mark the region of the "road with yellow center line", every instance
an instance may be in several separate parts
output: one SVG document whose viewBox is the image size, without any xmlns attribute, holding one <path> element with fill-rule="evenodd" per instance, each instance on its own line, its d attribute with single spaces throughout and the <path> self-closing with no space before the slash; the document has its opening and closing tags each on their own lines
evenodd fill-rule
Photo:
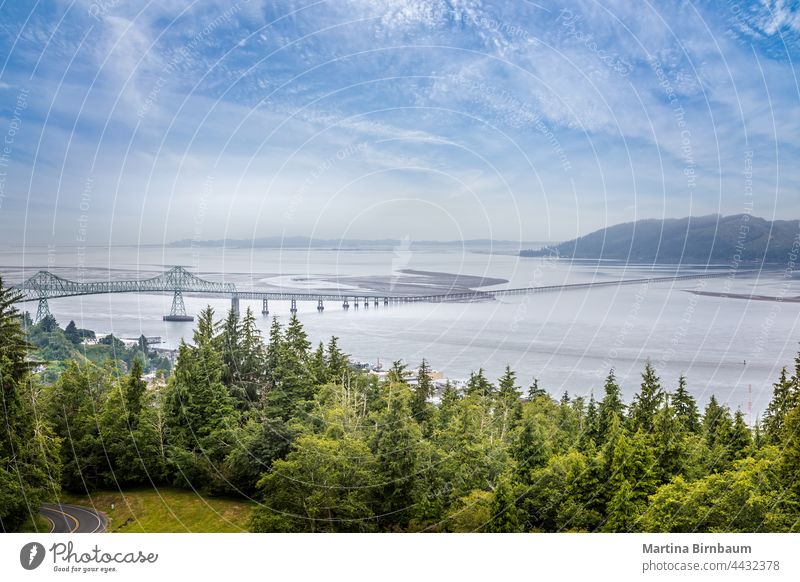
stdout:
<svg viewBox="0 0 800 582">
<path fill-rule="evenodd" d="M 107 519 L 102 513 L 90 508 L 67 504 L 43 504 L 40 509 L 40 514 L 44 516 L 52 525 L 50 533 L 97 533 L 105 531 L 108 524 Z"/>
</svg>

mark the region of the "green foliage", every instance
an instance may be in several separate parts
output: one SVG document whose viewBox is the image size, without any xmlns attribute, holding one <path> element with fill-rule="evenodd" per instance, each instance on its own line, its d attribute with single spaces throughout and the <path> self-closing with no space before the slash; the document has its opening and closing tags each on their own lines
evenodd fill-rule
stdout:
<svg viewBox="0 0 800 582">
<path fill-rule="evenodd" d="M 267 502 L 254 511 L 251 523 L 252 532 L 367 532 L 376 530 L 376 518 L 374 509 L 375 489 L 378 484 L 376 459 L 364 440 L 348 436 L 335 438 L 313 435 L 306 435 L 298 438 L 293 449 L 284 460 L 275 460 L 271 469 L 257 484 Z"/>
<path fill-rule="evenodd" d="M 657 411 L 663 400 L 664 394 L 660 384 L 660 380 L 656 374 L 652 364 L 648 361 L 642 374 L 642 381 L 639 392 L 634 397 L 630 406 L 629 419 L 632 432 L 640 430 L 649 433 L 653 431 Z"/>
<path fill-rule="evenodd" d="M 42 398 L 41 387 L 29 372 L 33 364 L 28 358 L 28 352 L 32 347 L 27 343 L 22 326 L 22 319 L 14 304 L 20 298 L 17 293 L 3 287 L 0 278 L 0 403 L 3 413 L 3 422 L 0 431 L 0 532 L 14 531 L 35 512 L 39 504 L 57 494 L 60 469 L 58 458 L 61 441 L 54 435 L 50 426 L 41 416 L 38 404 Z"/>
<path fill-rule="evenodd" d="M 605 442 L 606 438 L 610 431 L 613 420 L 615 417 L 621 420 L 625 418 L 625 406 L 622 400 L 620 387 L 617 383 L 613 370 L 611 370 L 606 379 L 604 386 L 604 395 L 598 406 L 597 415 L 597 431 L 595 437 L 596 444 L 601 445 Z"/>
<path fill-rule="evenodd" d="M 685 430 L 692 433 L 697 433 L 701 431 L 700 417 L 695 398 L 687 391 L 685 375 L 681 374 L 678 381 L 678 386 L 675 392 L 672 396 L 672 404 L 675 410 L 675 416 Z"/>
<path fill-rule="evenodd" d="M 508 366 L 495 387 L 481 369 L 471 374 L 463 393 L 448 383 L 437 406 L 431 403 L 433 388 L 429 363 L 423 359 L 414 381 L 402 361 L 395 362 L 386 379 L 351 368 L 335 337 L 313 350 L 296 315 L 284 327 L 274 318 L 265 346 L 250 309 L 241 320 L 234 311 L 218 322 L 210 308 L 200 313 L 192 344 L 181 343 L 176 366 L 165 388 L 146 384 L 142 375 L 154 363 L 145 341 L 126 349 L 112 335 L 99 347 L 81 344 L 82 332 L 71 322 L 63 331 L 50 321 L 22 329 L 23 318 L 13 309 L 15 295 L 0 288 L 0 373 L 5 421 L 0 448 L 0 527 L 16 530 L 36 506 L 62 489 L 74 492 L 173 484 L 214 494 L 256 496 L 260 502 L 249 524 L 254 531 L 350 532 L 393 531 L 584 532 L 672 531 L 794 531 L 800 522 L 800 417 L 797 359 L 795 374 L 781 373 L 761 428 L 748 426 L 741 411 L 732 412 L 712 396 L 701 416 L 682 376 L 673 395 L 665 393 L 653 366 L 646 364 L 640 388 L 627 407 L 613 371 L 605 379 L 601 402 L 574 393 L 555 400 L 534 383 L 523 401 L 514 371 Z M 33 375 L 29 337 L 41 354 L 67 354 L 65 362 L 52 362 L 50 384 Z"/>
</svg>

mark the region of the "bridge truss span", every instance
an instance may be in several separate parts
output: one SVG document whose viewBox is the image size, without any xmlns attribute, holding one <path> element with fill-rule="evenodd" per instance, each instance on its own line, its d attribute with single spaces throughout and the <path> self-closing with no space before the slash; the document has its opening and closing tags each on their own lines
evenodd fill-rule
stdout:
<svg viewBox="0 0 800 582">
<path fill-rule="evenodd" d="M 424 303 L 469 302 L 490 300 L 505 296 L 534 294 L 626 285 L 642 285 L 731 276 L 729 270 L 724 270 L 683 275 L 603 281 L 592 281 L 583 283 L 489 290 L 472 290 L 464 292 L 417 295 L 390 295 L 371 292 L 358 293 L 342 291 L 307 292 L 260 290 L 238 290 L 234 284 L 209 281 L 196 276 L 180 266 L 176 266 L 157 276 L 139 280 L 113 280 L 89 282 L 76 282 L 58 276 L 46 271 L 40 271 L 16 287 L 21 292 L 21 301 L 38 301 L 36 322 L 49 314 L 48 299 L 77 296 L 114 293 L 173 293 L 171 312 L 163 318 L 168 321 L 190 321 L 194 318 L 186 313 L 183 297 L 184 293 L 225 295 L 231 297 L 231 308 L 238 313 L 240 299 L 262 301 L 262 314 L 268 315 L 268 300 L 290 301 L 292 314 L 297 311 L 296 301 L 316 301 L 318 311 L 324 311 L 324 301 L 341 302 L 344 309 L 349 309 L 351 299 L 354 308 L 363 307 L 395 304 Z M 737 276 L 761 273 L 757 270 L 736 272 Z"/>
</svg>

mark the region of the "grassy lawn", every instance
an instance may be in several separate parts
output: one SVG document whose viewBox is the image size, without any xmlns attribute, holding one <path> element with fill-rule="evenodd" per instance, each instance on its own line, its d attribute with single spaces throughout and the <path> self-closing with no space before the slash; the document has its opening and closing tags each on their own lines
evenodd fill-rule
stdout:
<svg viewBox="0 0 800 582">
<path fill-rule="evenodd" d="M 111 519 L 108 531 L 113 532 L 153 533 L 174 532 L 247 532 L 247 525 L 255 504 L 240 500 L 207 497 L 188 490 L 169 488 L 154 489 L 135 489 L 121 493 L 117 491 L 99 491 L 88 496 L 62 495 L 61 502 L 91 507 L 103 512 Z"/>
</svg>

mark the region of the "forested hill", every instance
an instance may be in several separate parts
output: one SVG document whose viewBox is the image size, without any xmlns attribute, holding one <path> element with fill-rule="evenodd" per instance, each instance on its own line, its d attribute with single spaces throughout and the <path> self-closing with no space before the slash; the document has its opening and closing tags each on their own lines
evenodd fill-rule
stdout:
<svg viewBox="0 0 800 582">
<path fill-rule="evenodd" d="M 558 245 L 537 250 L 522 250 L 520 256 L 548 256 L 554 254 L 567 258 L 578 258 L 670 263 L 685 262 L 697 262 L 730 263 L 734 261 L 780 263 L 786 263 L 800 233 L 800 220 L 781 220 L 771 221 L 748 215 L 735 215 L 724 217 L 716 215 L 675 219 L 650 219 L 616 225 Z"/>
</svg>

